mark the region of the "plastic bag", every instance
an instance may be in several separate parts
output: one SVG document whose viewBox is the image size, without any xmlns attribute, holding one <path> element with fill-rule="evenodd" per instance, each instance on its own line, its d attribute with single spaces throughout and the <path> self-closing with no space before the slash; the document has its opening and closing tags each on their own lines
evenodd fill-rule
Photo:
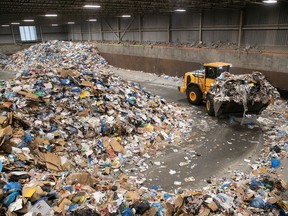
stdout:
<svg viewBox="0 0 288 216">
<path fill-rule="evenodd" d="M 256 198 L 250 201 L 250 206 L 256 208 L 264 209 L 265 207 L 265 203 L 263 199 L 259 197 L 256 197 Z"/>
<path fill-rule="evenodd" d="M 17 191 L 21 191 L 22 186 L 21 185 L 19 182 L 9 182 L 8 184 L 4 185 L 3 190 L 7 190 L 7 193 L 11 193 Z"/>
<path fill-rule="evenodd" d="M 16 200 L 17 196 L 21 194 L 17 191 L 15 191 L 11 193 L 3 199 L 2 204 L 3 202 L 3 205 L 7 207 Z"/>
<path fill-rule="evenodd" d="M 281 161 L 279 159 L 273 158 L 272 160 L 271 158 L 271 163 L 270 168 L 276 168 L 280 166 Z"/>
<path fill-rule="evenodd" d="M 126 208 L 122 213 L 122 216 L 133 216 L 134 215 L 132 210 L 130 208 Z"/>
</svg>

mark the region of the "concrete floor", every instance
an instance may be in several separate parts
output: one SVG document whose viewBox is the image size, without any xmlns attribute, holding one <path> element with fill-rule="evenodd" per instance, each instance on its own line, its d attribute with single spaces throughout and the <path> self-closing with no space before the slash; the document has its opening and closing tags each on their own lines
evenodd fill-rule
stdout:
<svg viewBox="0 0 288 216">
<path fill-rule="evenodd" d="M 1 69 L 0 70 L 0 80 L 6 80 L 10 78 L 13 78 L 15 75 L 15 73 L 4 71 Z"/>
<path fill-rule="evenodd" d="M 256 128 L 250 129 L 246 126 L 241 126 L 237 123 L 232 123 L 227 119 L 220 119 L 208 116 L 204 105 L 192 107 L 196 110 L 194 118 L 195 122 L 191 132 L 193 139 L 189 142 L 182 146 L 169 148 L 161 155 L 149 161 L 149 169 L 143 173 L 138 173 L 138 175 L 147 178 L 145 186 L 150 187 L 154 185 L 171 192 L 181 186 L 174 185 L 174 181 L 180 181 L 183 188 L 199 189 L 207 184 L 205 181 L 211 177 L 221 177 L 226 176 L 233 170 L 244 171 L 250 169 L 244 159 L 249 159 L 252 161 L 260 147 L 263 140 L 261 128 Z M 115 68 L 111 67 L 111 70 L 125 79 L 138 82 L 149 91 L 164 97 L 168 101 L 178 103 L 182 105 L 191 107 L 186 98 L 186 95 L 179 92 L 176 87 L 182 85 L 182 81 L 170 80 L 165 79 L 154 74 L 149 74 L 142 72 Z M 185 156 L 192 162 L 185 166 L 179 166 L 180 162 L 185 162 Z M 190 182 L 185 182 L 183 178 L 194 177 L 196 181 Z M 176 174 L 172 175 L 168 174 L 170 170 L 175 170 Z M 209 130 L 205 129 L 205 124 L 209 124 Z M 160 166 L 153 164 L 155 162 L 161 162 Z M 197 154 L 195 157 L 195 151 Z"/>
</svg>

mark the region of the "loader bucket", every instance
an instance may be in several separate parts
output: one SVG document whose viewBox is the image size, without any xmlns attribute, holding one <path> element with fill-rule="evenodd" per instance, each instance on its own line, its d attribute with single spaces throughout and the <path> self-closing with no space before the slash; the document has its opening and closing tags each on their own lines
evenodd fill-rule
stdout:
<svg viewBox="0 0 288 216">
<path fill-rule="evenodd" d="M 223 101 L 217 102 L 219 101 L 214 101 L 214 104 L 215 116 L 218 116 L 228 114 L 243 114 L 244 112 L 244 108 L 243 104 L 239 104 L 233 101 Z M 255 102 L 252 104 L 253 103 L 248 103 L 248 109 L 246 112 L 246 114 L 258 114 L 268 106 L 268 102 L 267 104 L 264 104 L 260 102 Z"/>
</svg>

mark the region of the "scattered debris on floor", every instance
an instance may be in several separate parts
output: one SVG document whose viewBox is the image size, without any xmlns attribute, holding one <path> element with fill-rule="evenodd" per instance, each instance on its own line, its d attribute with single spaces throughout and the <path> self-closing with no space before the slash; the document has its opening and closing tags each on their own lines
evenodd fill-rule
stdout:
<svg viewBox="0 0 288 216">
<path fill-rule="evenodd" d="M 5 67 L 6 66 L 8 62 L 8 58 L 4 53 L 0 52 L 0 69 Z"/>
<path fill-rule="evenodd" d="M 78 43 L 55 41 L 48 41 L 17 53 L 10 58 L 6 69 L 18 71 L 16 78 L 3 82 L 1 86 L 0 147 L 0 167 L 1 177 L 0 202 L 2 206 L 1 213 L 9 215 L 69 215 L 122 215 L 126 216 L 139 215 L 238 215 L 285 215 L 288 211 L 287 185 L 278 171 L 281 167 L 281 158 L 287 157 L 288 141 L 288 103 L 278 100 L 267 108 L 258 119 L 265 133 L 264 147 L 257 161 L 249 161 L 251 173 L 235 171 L 228 177 L 208 179 L 206 187 L 198 191 L 193 191 L 181 188 L 182 182 L 177 180 L 173 184 L 179 187 L 174 194 L 163 191 L 160 186 L 144 187 L 143 182 L 147 179 L 131 176 L 125 169 L 126 164 L 137 164 L 140 171 L 149 169 L 146 159 L 158 155 L 168 146 L 178 145 L 189 136 L 193 122 L 189 116 L 189 109 L 167 102 L 162 98 L 143 90 L 139 84 L 125 81 L 105 69 L 106 62 L 98 53 L 94 43 Z M 195 182 L 194 176 L 183 179 L 183 182 Z M 177 171 L 170 169 L 166 176 L 175 175 Z M 186 157 L 180 166 L 188 165 L 190 161 Z M 153 165 L 160 166 L 161 162 L 155 161 Z"/>
</svg>

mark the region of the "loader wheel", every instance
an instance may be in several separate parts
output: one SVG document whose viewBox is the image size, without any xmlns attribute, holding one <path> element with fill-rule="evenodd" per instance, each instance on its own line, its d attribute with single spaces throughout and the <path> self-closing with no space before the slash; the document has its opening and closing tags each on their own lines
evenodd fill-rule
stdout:
<svg viewBox="0 0 288 216">
<path fill-rule="evenodd" d="M 201 103 L 202 99 L 202 93 L 200 89 L 198 88 L 200 87 L 195 86 L 191 86 L 187 88 L 186 93 L 188 100 L 192 105 L 199 105 Z"/>
<path fill-rule="evenodd" d="M 214 101 L 212 95 L 207 95 L 206 100 L 206 110 L 208 114 L 208 115 L 213 116 L 215 116 L 214 105 Z"/>
</svg>

